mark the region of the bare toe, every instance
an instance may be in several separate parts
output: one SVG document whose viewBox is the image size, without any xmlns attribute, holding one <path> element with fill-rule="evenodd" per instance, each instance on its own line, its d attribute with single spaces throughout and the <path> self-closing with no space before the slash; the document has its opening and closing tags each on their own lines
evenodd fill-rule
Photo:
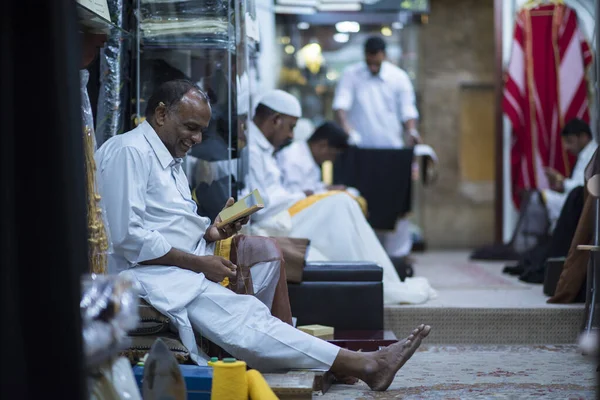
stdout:
<svg viewBox="0 0 600 400">
<path fill-rule="evenodd" d="M 419 336 L 422 338 L 424 338 L 428 336 L 431 330 L 431 326 L 427 325 L 425 325 L 423 330 L 420 332 Z"/>
<path fill-rule="evenodd" d="M 403 367 L 405 363 L 409 360 L 421 344 L 422 339 L 428 335 L 430 330 L 430 326 L 425 326 L 416 336 L 410 335 L 406 340 L 387 347 L 374 354 L 374 359 L 377 364 L 366 377 L 365 381 L 373 391 L 383 391 L 387 389 L 392 382 L 398 370 Z"/>
</svg>

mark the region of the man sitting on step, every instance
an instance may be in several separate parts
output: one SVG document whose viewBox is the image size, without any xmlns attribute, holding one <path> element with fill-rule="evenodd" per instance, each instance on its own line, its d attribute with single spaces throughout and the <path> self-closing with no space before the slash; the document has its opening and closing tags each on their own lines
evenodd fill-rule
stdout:
<svg viewBox="0 0 600 400">
<path fill-rule="evenodd" d="M 290 192 L 303 192 L 307 194 L 316 194 L 325 192 L 329 190 L 346 190 L 345 186 L 336 185 L 330 186 L 326 185 L 322 179 L 321 167 L 327 161 L 334 162 L 337 156 L 349 147 L 347 134 L 340 126 L 333 122 L 327 121 L 318 127 L 307 141 L 295 141 L 277 152 L 276 159 L 281 170 L 283 186 Z"/>
<path fill-rule="evenodd" d="M 310 247 L 307 261 L 373 261 L 383 268 L 384 301 L 388 304 L 409 303 L 421 303 L 436 295 L 425 278 L 408 278 L 405 282 L 401 281 L 391 261 L 365 217 L 357 202 L 348 193 L 331 191 L 315 195 L 308 195 L 300 190 L 289 190 L 283 185 L 281 171 L 274 154 L 282 145 L 293 138 L 293 131 L 296 123 L 301 114 L 300 104 L 294 96 L 281 90 L 274 90 L 267 93 L 260 99 L 253 119 L 249 124 L 249 138 L 250 168 L 247 187 L 251 190 L 258 189 L 262 196 L 265 204 L 265 209 L 255 214 L 251 228 L 253 233 L 266 236 L 283 236 L 295 238 L 306 238 L 310 240 Z"/>
<path fill-rule="evenodd" d="M 226 278 L 235 279 L 237 266 L 223 258 L 213 255 L 215 242 L 228 238 L 239 230 L 241 223 L 237 222 L 220 229 L 208 219 L 198 216 L 186 177 L 181 168 L 182 159 L 194 144 L 200 143 L 211 118 L 211 109 L 206 96 L 194 83 L 187 81 L 170 81 L 160 86 L 147 102 L 146 121 L 132 131 L 113 137 L 103 144 L 96 154 L 100 191 L 103 196 L 113 247 L 109 265 L 110 272 L 125 274 L 140 284 L 142 297 L 160 312 L 171 318 L 178 330 L 181 338 L 196 362 L 204 364 L 196 345 L 194 333 L 202 335 L 235 357 L 245 361 L 252 367 L 264 371 L 287 369 L 315 369 L 328 370 L 337 375 L 355 377 L 365 381 L 372 390 L 386 390 L 391 383 L 396 373 L 414 353 L 431 329 L 422 324 L 403 341 L 372 353 L 348 351 L 302 332 L 272 316 L 264 298 L 237 294 L 219 284 Z M 255 266 L 264 271 L 278 270 L 268 260 Z M 273 274 L 265 273 L 263 283 L 275 280 Z"/>
<path fill-rule="evenodd" d="M 573 119 L 564 126 L 562 133 L 564 146 L 569 153 L 578 157 L 570 178 L 566 178 L 550 168 L 546 172 L 551 188 L 540 190 L 539 195 L 541 202 L 540 206 L 547 214 L 550 226 L 551 238 L 538 244 L 521 257 L 517 265 L 505 268 L 505 272 L 520 275 L 521 280 L 532 283 L 542 283 L 544 278 L 544 266 L 547 258 L 565 256 L 572 238 L 583 207 L 583 190 L 585 170 L 596 151 L 598 147 L 592 136 L 590 126 L 580 119 Z M 531 219 L 535 218 L 529 213 L 533 209 L 531 199 L 523 206 L 524 219 Z M 534 199 L 538 192 L 532 192 L 529 198 Z"/>
</svg>

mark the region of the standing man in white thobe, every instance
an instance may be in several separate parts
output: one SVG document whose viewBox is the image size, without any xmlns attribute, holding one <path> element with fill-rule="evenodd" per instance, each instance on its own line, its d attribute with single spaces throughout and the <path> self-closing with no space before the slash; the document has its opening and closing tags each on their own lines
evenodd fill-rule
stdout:
<svg viewBox="0 0 600 400">
<path fill-rule="evenodd" d="M 225 277 L 234 278 L 236 267 L 225 259 L 213 255 L 214 242 L 230 236 L 240 228 L 241 221 L 220 230 L 206 218 L 199 217 L 181 166 L 182 159 L 194 144 L 199 143 L 210 121 L 211 111 L 206 95 L 190 81 L 170 81 L 160 86 L 148 102 L 145 122 L 132 131 L 112 138 L 103 144 L 96 157 L 114 248 L 111 257 L 111 271 L 126 274 L 140 283 L 143 298 L 162 313 L 169 316 L 177 327 L 182 341 L 193 355 L 193 360 L 206 366 L 206 356 L 200 354 L 194 339 L 194 332 L 204 336 L 237 358 L 260 370 L 269 371 L 284 369 L 326 369 L 340 376 L 356 377 L 364 381 L 374 390 L 386 390 L 393 380 L 396 373 L 413 354 L 430 331 L 430 326 L 420 325 L 406 340 L 378 351 L 369 353 L 351 352 L 304 333 L 272 316 L 268 307 L 254 296 L 238 295 L 219 284 Z M 266 271 L 279 270 L 267 262 L 254 266 Z M 267 278 L 261 282 L 273 281 Z"/>
<path fill-rule="evenodd" d="M 310 239 L 307 261 L 368 261 L 376 263 L 383 268 L 384 300 L 387 304 L 410 303 L 423 303 L 436 294 L 425 278 L 408 278 L 402 283 L 389 257 L 366 219 L 356 200 L 346 192 L 329 192 L 313 196 L 310 191 L 288 190 L 283 184 L 281 171 L 275 156 L 276 150 L 294 137 L 294 127 L 301 114 L 300 104 L 294 96 L 281 90 L 274 90 L 267 93 L 259 100 L 253 120 L 249 125 L 250 170 L 248 180 L 248 190 L 259 189 L 266 208 L 253 215 L 252 234 L 264 236 L 283 236 Z"/>
<path fill-rule="evenodd" d="M 408 146 L 413 146 L 422 142 L 415 125 L 419 116 L 415 103 L 415 93 L 411 82 L 406 72 L 386 60 L 386 43 L 381 37 L 370 37 L 365 44 L 365 61 L 352 65 L 345 70 L 337 86 L 333 104 L 337 120 L 358 147 L 378 149 L 398 149 Z M 378 232 L 389 255 L 393 257 L 406 257 L 412 249 L 412 240 L 409 221 L 403 218 L 398 220 L 394 232 Z"/>
</svg>

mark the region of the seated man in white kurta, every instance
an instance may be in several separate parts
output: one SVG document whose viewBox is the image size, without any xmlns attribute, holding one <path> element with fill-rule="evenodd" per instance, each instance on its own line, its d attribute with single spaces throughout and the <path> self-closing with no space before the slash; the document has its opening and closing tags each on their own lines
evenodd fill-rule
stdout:
<svg viewBox="0 0 600 400">
<path fill-rule="evenodd" d="M 260 100 L 249 128 L 250 170 L 247 184 L 250 189 L 258 189 L 264 199 L 265 209 L 253 215 L 252 233 L 267 236 L 282 236 L 310 239 L 308 261 L 373 261 L 383 268 L 384 300 L 387 304 L 412 303 L 423 303 L 436 294 L 424 278 L 408 278 L 405 282 L 401 281 L 391 261 L 365 217 L 357 202 L 347 192 L 329 192 L 307 197 L 303 191 L 290 191 L 283 186 L 281 172 L 274 155 L 275 151 L 287 141 L 293 139 L 293 130 L 296 122 L 301 115 L 301 108 L 297 98 L 278 89 L 264 95 Z"/>
<path fill-rule="evenodd" d="M 182 159 L 194 144 L 199 143 L 210 121 L 211 111 L 206 95 L 190 81 L 171 81 L 160 86 L 147 103 L 146 121 L 134 130 L 110 139 L 99 150 L 96 156 L 100 185 L 113 242 L 110 271 L 125 274 L 140 283 L 142 297 L 161 312 L 169 316 L 178 328 L 180 337 L 197 363 L 205 365 L 206 356 L 200 354 L 194 339 L 194 331 L 210 340 L 234 356 L 263 371 L 310 368 L 331 370 L 334 374 L 359 378 L 375 390 L 386 390 L 396 373 L 412 355 L 431 328 L 421 324 L 406 340 L 372 353 L 358 353 L 345 350 L 302 332 L 272 316 L 267 306 L 254 296 L 238 295 L 219 284 L 225 277 L 234 278 L 236 267 L 225 259 L 213 255 L 214 242 L 226 238 L 239 228 L 239 224 L 220 230 L 207 219 L 197 216 L 186 177 L 181 168 Z M 270 270 L 267 262 L 263 269 Z"/>
<path fill-rule="evenodd" d="M 276 159 L 281 170 L 283 186 L 290 192 L 296 192 L 300 191 L 306 194 L 316 194 L 325 192 L 329 190 L 346 190 L 346 187 L 337 185 L 329 186 L 323 182 L 322 177 L 321 166 L 327 161 L 334 162 L 337 156 L 349 147 L 348 136 L 340 126 L 333 122 L 328 121 L 318 127 L 307 141 L 300 140 L 294 142 L 277 152 Z"/>
<path fill-rule="evenodd" d="M 564 127 L 561 133 L 565 149 L 577 158 L 574 168 L 570 177 L 566 178 L 551 168 L 546 170 L 550 188 L 541 190 L 544 199 L 552 228 L 559 216 L 567 197 L 573 188 L 585 185 L 584 178 L 584 172 L 598 146 L 592 136 L 590 126 L 582 120 L 578 119 L 571 119 Z"/>
</svg>

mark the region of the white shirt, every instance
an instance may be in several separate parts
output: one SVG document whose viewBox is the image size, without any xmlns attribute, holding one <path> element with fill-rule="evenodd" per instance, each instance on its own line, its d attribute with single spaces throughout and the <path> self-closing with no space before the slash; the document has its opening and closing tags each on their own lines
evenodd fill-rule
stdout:
<svg viewBox="0 0 600 400">
<path fill-rule="evenodd" d="M 103 199 L 113 246 L 113 252 L 109 259 L 109 272 L 116 273 L 144 261 L 152 260 L 165 255 L 173 248 L 198 255 L 212 254 L 203 237 L 211 221 L 196 214 L 197 206 L 191 196 L 189 185 L 182 167 L 182 159 L 174 159 L 148 122 L 144 122 L 132 131 L 112 138 L 103 144 L 95 156 L 97 166 L 100 193 Z"/>
<path fill-rule="evenodd" d="M 294 142 L 277 153 L 276 157 L 282 174 L 283 185 L 288 191 L 297 192 L 311 191 L 316 193 L 328 190 L 321 178 L 321 169 L 314 159 L 307 142 L 302 140 Z"/>
<path fill-rule="evenodd" d="M 400 148 L 404 146 L 403 133 L 403 122 L 420 117 L 415 105 L 415 96 L 413 86 L 406 72 L 387 61 L 383 61 L 380 72 L 377 76 L 373 76 L 364 61 L 348 67 L 344 72 L 340 81 L 337 86 L 332 109 L 346 111 L 350 125 L 361 135 L 360 147 L 367 148 Z"/>
<path fill-rule="evenodd" d="M 300 191 L 295 192 L 289 191 L 282 185 L 282 175 L 274 155 L 274 148 L 255 124 L 249 120 L 248 138 L 248 142 L 250 154 L 250 164 L 247 188 L 250 190 L 258 189 L 265 204 L 265 208 L 252 216 L 253 221 L 260 222 L 276 215 L 286 210 L 298 201 L 306 197 L 304 193 Z"/>
<path fill-rule="evenodd" d="M 596 142 L 592 140 L 577 156 L 577 160 L 570 178 L 566 178 L 563 182 L 564 192 L 557 192 L 550 189 L 545 189 L 542 191 L 547 209 L 549 214 L 549 218 L 551 222 L 551 230 L 554 230 L 554 226 L 560 215 L 562 209 L 570 192 L 577 186 L 584 186 L 585 182 L 585 171 L 593 156 L 597 148 Z"/>
<path fill-rule="evenodd" d="M 594 140 L 591 140 L 577 156 L 577 160 L 576 162 L 570 178 L 566 178 L 563 183 L 564 187 L 564 193 L 568 193 L 576 187 L 579 186 L 584 186 L 585 182 L 585 170 L 592 158 L 598 146 Z"/>
</svg>

